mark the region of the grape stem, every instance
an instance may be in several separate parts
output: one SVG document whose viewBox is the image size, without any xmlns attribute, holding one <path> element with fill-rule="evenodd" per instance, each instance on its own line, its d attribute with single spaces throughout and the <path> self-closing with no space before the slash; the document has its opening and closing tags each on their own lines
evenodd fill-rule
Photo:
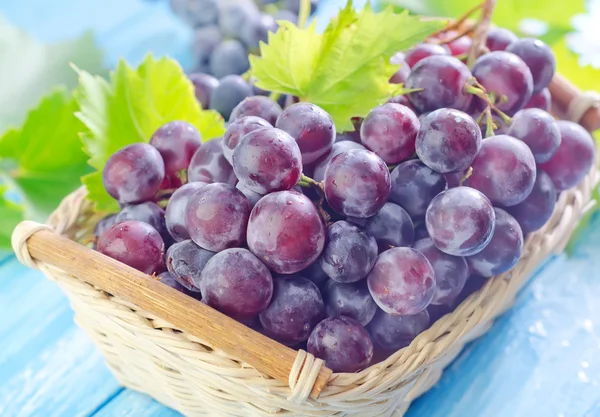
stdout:
<svg viewBox="0 0 600 417">
<path fill-rule="evenodd" d="M 470 34 L 475 30 L 475 26 L 473 25 L 469 25 L 460 31 L 458 31 L 456 35 L 450 38 L 438 42 L 438 44 L 442 45 L 450 43 L 455 41 L 464 36 L 468 36 Z"/>
<path fill-rule="evenodd" d="M 496 97 L 494 93 L 487 93 L 484 87 L 473 78 L 470 82 L 465 85 L 465 92 L 472 94 L 478 97 L 484 101 L 487 106 L 484 111 L 486 114 L 486 123 L 490 126 L 489 122 L 492 118 L 491 110 L 493 110 L 507 125 L 511 124 L 512 120 L 510 117 L 496 107 L 495 103 Z"/>
<path fill-rule="evenodd" d="M 459 186 L 463 186 L 463 183 L 471 176 L 473 172 L 473 168 L 471 167 L 469 167 L 465 175 L 463 176 L 459 182 Z"/>
<path fill-rule="evenodd" d="M 281 94 L 281 93 L 273 91 L 273 92 L 270 93 L 269 97 L 271 100 L 276 101 L 280 98 Z"/>
<path fill-rule="evenodd" d="M 298 26 L 299 28 L 303 28 L 305 27 L 309 17 L 311 7 L 311 3 L 310 0 L 300 0 L 300 7 L 298 19 Z"/>
<path fill-rule="evenodd" d="M 485 46 L 493 12 L 496 4 L 496 0 L 485 0 L 482 5 L 482 13 L 478 24 L 473 34 L 473 41 L 468 53 L 467 66 L 471 69 L 476 60 L 479 57 Z"/>
<path fill-rule="evenodd" d="M 477 11 L 483 7 L 485 2 L 483 2 L 477 5 L 476 5 L 463 14 L 462 16 L 448 25 L 444 28 L 435 33 L 430 37 L 436 37 L 442 33 L 458 28 Z"/>
</svg>

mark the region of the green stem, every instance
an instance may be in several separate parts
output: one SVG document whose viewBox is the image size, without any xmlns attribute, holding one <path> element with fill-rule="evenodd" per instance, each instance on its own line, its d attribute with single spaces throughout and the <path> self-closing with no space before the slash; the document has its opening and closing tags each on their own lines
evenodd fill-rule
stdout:
<svg viewBox="0 0 600 417">
<path fill-rule="evenodd" d="M 471 167 L 470 166 L 467 172 L 464 177 L 460 179 L 459 185 L 462 186 L 465 181 L 471 176 L 473 172 L 473 168 Z"/>
<path fill-rule="evenodd" d="M 269 96 L 271 100 L 276 101 L 280 98 L 281 94 L 282 93 L 276 92 L 271 92 Z"/>
<path fill-rule="evenodd" d="M 299 28 L 303 28 L 305 27 L 309 17 L 311 6 L 311 1 L 309 0 L 300 0 L 300 7 L 298 21 L 298 26 Z"/>
</svg>

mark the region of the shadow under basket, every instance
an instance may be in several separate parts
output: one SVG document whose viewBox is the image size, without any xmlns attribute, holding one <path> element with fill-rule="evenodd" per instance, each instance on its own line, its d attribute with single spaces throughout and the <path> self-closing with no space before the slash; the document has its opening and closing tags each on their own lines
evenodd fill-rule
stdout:
<svg viewBox="0 0 600 417">
<path fill-rule="evenodd" d="M 282 345 L 144 274 L 77 243 L 88 239 L 98 218 L 85 198 L 85 189 L 80 189 L 67 197 L 44 225 L 31 222 L 22 222 L 13 232 L 13 248 L 22 263 L 39 269 L 62 288 L 70 300 L 76 320 L 102 352 L 111 371 L 124 386 L 143 392 L 188 416 L 402 416 L 412 401 L 436 383 L 445 368 L 460 352 L 464 345 L 486 332 L 496 318 L 510 307 L 518 291 L 545 258 L 563 250 L 580 218 L 593 204 L 590 200 L 593 189 L 598 185 L 599 175 L 595 165 L 578 186 L 561 193 L 552 217 L 542 229 L 527 237 L 520 262 L 508 273 L 489 279 L 481 289 L 471 295 L 452 312 L 439 319 L 410 344 L 385 360 L 357 373 L 333 373 L 318 359 L 302 350 L 297 351 Z M 598 128 L 598 107 L 557 74 L 552 85 L 555 115 L 567 114 L 590 130 Z"/>
</svg>

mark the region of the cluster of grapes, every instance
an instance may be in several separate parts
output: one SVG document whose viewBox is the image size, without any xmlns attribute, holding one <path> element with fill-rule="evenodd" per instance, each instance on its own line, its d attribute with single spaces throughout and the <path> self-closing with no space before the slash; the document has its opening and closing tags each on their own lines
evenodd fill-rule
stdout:
<svg viewBox="0 0 600 417">
<path fill-rule="evenodd" d="M 102 174 L 106 189 L 121 205 L 121 211 L 100 221 L 95 232 L 98 251 L 148 274 L 158 274 L 161 281 L 287 345 L 306 348 L 336 372 L 355 372 L 407 345 L 436 318 L 449 311 L 487 278 L 510 270 L 520 258 L 525 235 L 542 227 L 552 214 L 559 192 L 577 185 L 592 166 L 594 149 L 590 135 L 578 124 L 557 120 L 548 113 L 551 98 L 547 88 L 556 67 L 550 48 L 538 40 L 518 38 L 502 28 L 489 32 L 488 50 L 470 69 L 460 60 L 470 46 L 471 38 L 446 34 L 393 57 L 402 66 L 392 79 L 416 90 L 375 108 L 363 119 L 355 119 L 355 132 L 337 133 L 330 115 L 313 103 L 299 102 L 283 108 L 266 96 L 245 97 L 232 111 L 225 136 L 202 143 L 200 135 L 190 124 L 176 120 L 159 128 L 149 142 L 130 145 L 111 155 Z"/>
</svg>

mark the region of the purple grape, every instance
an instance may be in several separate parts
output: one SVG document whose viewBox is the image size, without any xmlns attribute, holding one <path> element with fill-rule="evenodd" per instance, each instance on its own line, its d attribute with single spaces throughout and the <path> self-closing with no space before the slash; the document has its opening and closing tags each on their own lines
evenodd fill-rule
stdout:
<svg viewBox="0 0 600 417">
<path fill-rule="evenodd" d="M 165 175 L 171 177 L 177 176 L 182 169 L 186 171 L 194 154 L 202 144 L 202 139 L 200 134 L 194 126 L 187 122 L 183 121 L 174 121 L 162 125 L 153 135 L 150 140 L 150 144 L 158 150 L 164 162 L 165 170 Z"/>
<path fill-rule="evenodd" d="M 567 121 L 559 121 L 557 122 L 561 135 L 561 143 L 556 153 L 545 163 L 539 165 L 539 168 L 545 171 L 551 178 L 558 192 L 576 186 L 584 178 L 594 163 L 594 155 L 595 151 L 592 137 L 581 125 Z"/>
<path fill-rule="evenodd" d="M 308 279 L 314 283 L 320 289 L 326 282 L 330 281 L 329 277 L 322 269 L 319 261 L 316 261 L 306 268 L 297 274 Z"/>
<path fill-rule="evenodd" d="M 447 182 L 444 176 L 434 171 L 418 160 L 409 160 L 398 165 L 391 173 L 391 192 L 389 198 L 390 201 L 399 205 L 403 208 L 413 217 L 420 217 L 424 216 L 428 206 L 432 199 L 438 194 L 446 189 Z"/>
<path fill-rule="evenodd" d="M 208 109 L 210 105 L 210 98 L 213 92 L 219 85 L 219 81 L 214 77 L 208 74 L 200 73 L 193 73 L 188 75 L 188 77 L 194 86 L 196 98 L 200 104 L 202 109 Z"/>
<path fill-rule="evenodd" d="M 521 110 L 516 113 L 508 130 L 507 134 L 523 141 L 530 148 L 537 163 L 547 162 L 556 152 L 561 142 L 561 133 L 555 120 L 548 112 L 535 108 Z"/>
<path fill-rule="evenodd" d="M 308 352 L 325 361 L 325 365 L 334 372 L 357 372 L 365 368 L 370 364 L 373 357 L 373 345 L 369 335 L 362 325 L 352 318 L 341 316 L 342 317 L 327 318 L 320 322 L 313 330 L 308 340 Z"/>
<path fill-rule="evenodd" d="M 386 313 L 382 310 L 378 310 L 373 319 L 366 328 L 370 334 L 375 347 L 391 353 L 409 345 L 415 337 L 431 326 L 430 317 L 428 311 L 424 310 L 413 315 L 394 315 Z"/>
<path fill-rule="evenodd" d="M 213 256 L 206 264 L 202 272 L 201 283 L 202 300 L 208 305 L 236 319 L 248 319 L 254 317 L 266 309 L 272 297 L 273 291 L 273 280 L 270 272 L 266 266 L 253 254 L 249 250 L 241 248 L 234 248 L 222 251 Z"/>
<path fill-rule="evenodd" d="M 503 28 L 490 28 L 487 35 L 486 46 L 491 51 L 504 51 L 508 46 L 514 42 L 518 41 L 520 39 L 513 32 L 507 29 Z"/>
<path fill-rule="evenodd" d="M 518 222 L 524 234 L 528 234 L 541 228 L 550 218 L 554 210 L 557 198 L 557 192 L 551 178 L 543 171 L 538 169 L 534 186 L 532 191 L 528 197 L 522 202 L 514 206 L 507 208 L 508 213 L 512 215 Z"/>
<path fill-rule="evenodd" d="M 393 247 L 411 246 L 414 239 L 414 226 L 410 215 L 401 207 L 395 203 L 386 202 L 382 208 L 373 216 L 367 219 L 353 218 L 349 218 L 350 221 L 363 227 L 370 236 L 374 237 L 378 244 L 379 252 L 385 251 Z"/>
<path fill-rule="evenodd" d="M 272 128 L 262 128 L 251 132 L 243 136 L 233 154 L 233 165 L 235 174 L 241 183 L 248 189 L 261 194 L 266 194 L 273 191 L 288 190 L 294 187 L 302 175 L 302 163 L 300 150 L 293 137 L 280 129 Z"/>
<path fill-rule="evenodd" d="M 348 132 L 337 133 L 334 145 L 339 142 L 348 141 L 354 142 L 358 144 L 360 143 L 360 135 L 359 131 L 346 131 Z M 321 159 L 324 157 L 320 158 Z"/>
<path fill-rule="evenodd" d="M 153 227 L 148 224 L 143 222 L 131 220 L 115 224 L 103 232 L 99 240 L 97 250 L 101 253 L 149 275 L 162 272 L 164 269 L 164 243 L 160 235 Z"/>
<path fill-rule="evenodd" d="M 435 246 L 444 253 L 456 256 L 467 256 L 476 254 L 485 248 L 489 243 L 493 234 L 495 223 L 495 216 L 492 205 L 486 196 L 477 190 L 467 187 L 461 186 L 449 189 L 441 193 L 433 199 L 427 210 L 425 219 L 428 232 Z"/>
<path fill-rule="evenodd" d="M 244 135 L 260 128 L 273 127 L 270 123 L 260 117 L 252 116 L 244 116 L 236 119 L 228 126 L 222 140 L 223 152 L 224 156 L 231 165 L 233 162 L 232 158 L 234 151 L 241 139 Z"/>
<path fill-rule="evenodd" d="M 219 85 L 212 93 L 210 99 L 210 109 L 213 109 L 220 113 L 225 119 L 229 119 L 232 111 L 241 101 L 253 94 L 252 88 L 243 78 L 238 75 L 228 75 L 220 79 Z"/>
<path fill-rule="evenodd" d="M 333 157 L 343 152 L 347 151 L 351 149 L 359 149 L 364 150 L 366 149 L 362 144 L 351 141 L 343 141 L 334 143 L 329 154 L 321 160 L 316 163 L 313 173 L 313 179 L 318 182 L 322 182 L 325 177 L 325 173 L 327 166 Z"/>
<path fill-rule="evenodd" d="M 283 274 L 290 274 L 300 271 L 313 263 L 320 255 L 323 250 L 325 239 L 325 226 L 315 206 L 306 196 L 294 191 L 282 191 L 270 194 L 262 198 L 253 208 L 249 220 L 247 232 L 247 239 L 250 250 L 273 271 Z"/>
<path fill-rule="evenodd" d="M 170 198 L 165 211 L 165 221 L 167 230 L 173 239 L 178 242 L 191 238 L 190 237 L 185 224 L 185 211 L 190 198 L 193 194 L 208 183 L 202 182 L 193 182 L 184 185 L 175 191 Z"/>
<path fill-rule="evenodd" d="M 256 204 L 263 196 L 262 194 L 259 194 L 245 187 L 246 186 L 242 183 L 238 182 L 236 186 L 237 189 L 244 194 L 244 195 L 247 199 L 249 203 L 251 208 L 253 208 Z"/>
<path fill-rule="evenodd" d="M 359 322 L 362 326 L 366 326 L 373 318 L 377 310 L 377 306 L 370 294 L 365 280 L 357 283 L 344 284 L 329 280 L 322 291 L 327 317 L 338 317 L 343 316 L 351 318 Z"/>
<path fill-rule="evenodd" d="M 554 75 L 556 68 L 556 59 L 552 50 L 547 44 L 538 39 L 528 38 L 522 38 L 510 44 L 505 50 L 518 56 L 526 63 L 530 70 L 533 78 L 533 92 L 537 93 L 541 91 L 549 85 Z"/>
<path fill-rule="evenodd" d="M 165 222 L 165 211 L 155 203 L 151 202 L 147 202 L 138 204 L 125 206 L 116 216 L 115 223 L 119 223 L 129 220 L 134 220 L 144 222 L 150 225 L 159 232 L 165 244 L 171 240 L 171 237 L 168 232 Z"/>
<path fill-rule="evenodd" d="M 193 156 L 188 167 L 188 182 L 224 183 L 232 185 L 236 184 L 236 178 L 233 169 L 224 156 L 223 153 L 222 138 L 216 138 L 203 143 Z"/>
<path fill-rule="evenodd" d="M 369 290 L 374 300 L 385 313 L 406 315 L 417 314 L 428 306 L 433 298 L 435 291 L 435 277 L 433 268 L 424 255 L 412 248 L 398 247 L 387 250 L 379 255 L 375 264 L 367 278 Z"/>
<path fill-rule="evenodd" d="M 415 151 L 415 140 L 420 127 L 420 123 L 418 118 L 410 108 L 399 104 L 388 103 L 372 109 L 362 123 L 360 133 L 362 144 L 368 149 L 374 152 L 383 159 L 383 161 L 389 164 L 395 164 L 411 157 Z"/>
<path fill-rule="evenodd" d="M 416 223 L 414 227 L 414 241 L 418 241 L 422 239 L 429 238 L 429 234 L 427 230 L 426 225 L 424 221 L 421 222 L 417 223 Z"/>
<path fill-rule="evenodd" d="M 416 139 L 416 152 L 422 162 L 435 171 L 443 174 L 460 171 L 468 168 L 475 158 L 481 147 L 482 138 L 480 129 L 476 122 L 466 113 L 453 109 L 443 108 L 429 113 L 424 119 Z"/>
<path fill-rule="evenodd" d="M 327 231 L 326 242 L 320 261 L 321 267 L 329 277 L 335 281 L 342 283 L 349 283 L 358 281 L 366 277 L 373 266 L 378 252 L 376 240 L 357 227 L 345 221 L 339 221 L 330 225 Z"/>
<path fill-rule="evenodd" d="M 325 172 L 324 187 L 325 195 L 328 203 L 334 211 L 346 216 L 365 218 L 375 215 L 385 203 L 390 193 L 390 174 L 385 162 L 374 153 L 364 150 L 353 149 L 336 155 L 328 164 Z"/>
<path fill-rule="evenodd" d="M 447 43 L 447 47 L 450 49 L 451 55 L 457 57 L 467 54 L 472 44 L 472 39 L 468 36 L 463 36 Z"/>
<path fill-rule="evenodd" d="M 463 111 L 468 110 L 472 99 L 472 95 L 464 91 L 466 83 L 472 76 L 470 71 L 466 65 L 456 58 L 449 56 L 438 55 L 425 58 L 414 66 L 406 82 L 406 88 L 413 89 L 423 89 L 408 94 L 410 100 L 418 113 L 429 112 L 441 108 L 448 107 Z"/>
<path fill-rule="evenodd" d="M 98 239 L 104 232 L 106 230 L 115 224 L 116 222 L 117 215 L 116 214 L 113 214 L 106 216 L 98 221 L 94 229 L 94 235 L 96 242 Z"/>
<path fill-rule="evenodd" d="M 266 335 L 284 344 L 291 345 L 307 340 L 312 330 L 324 316 L 324 305 L 322 297 L 316 285 L 307 279 L 297 275 L 276 277 L 273 281 L 273 293 L 271 303 L 259 316 Z"/>
<path fill-rule="evenodd" d="M 214 49 L 210 58 L 209 65 L 210 71 L 216 78 L 222 78 L 228 75 L 242 75 L 248 70 L 250 66 L 248 57 L 248 53 L 244 45 L 238 39 L 225 39 L 218 45 Z"/>
<path fill-rule="evenodd" d="M 266 13 L 261 13 L 259 17 L 251 20 L 244 25 L 241 30 L 240 37 L 247 47 L 255 49 L 259 48 L 260 42 L 268 43 L 268 33 L 274 33 L 278 30 L 278 25 L 275 20 L 274 17 Z"/>
<path fill-rule="evenodd" d="M 107 192 L 120 203 L 125 204 L 138 203 L 151 200 L 158 190 L 165 176 L 165 167 L 160 153 L 153 147 L 144 143 L 136 143 L 127 146 L 117 151 L 108 159 L 103 170 L 102 177 L 104 186 Z"/>
<path fill-rule="evenodd" d="M 321 157 L 325 155 L 330 151 L 335 140 L 336 134 L 334 123 L 330 115 L 319 107 L 314 104 L 303 102 L 292 105 L 285 109 L 278 119 L 275 125 L 278 128 L 286 132 L 295 139 L 301 151 L 303 164 L 309 164 L 314 162 Z"/>
<path fill-rule="evenodd" d="M 202 272 L 206 264 L 215 254 L 200 247 L 190 240 L 186 240 L 174 244 L 167 250 L 166 257 L 166 266 L 172 277 L 182 286 L 188 290 L 196 292 L 200 292 L 201 276 Z"/>
<path fill-rule="evenodd" d="M 167 271 L 160 273 L 157 277 L 160 282 L 176 290 L 181 292 L 185 292 L 186 288 L 179 284 L 168 271 Z"/>
<path fill-rule="evenodd" d="M 520 203 L 531 193 L 536 177 L 536 166 L 533 154 L 525 143 L 508 135 L 498 135 L 484 140 L 480 151 L 472 165 L 472 174 L 464 181 L 464 185 L 479 190 L 487 196 L 492 203 L 507 207 Z"/>
<path fill-rule="evenodd" d="M 436 282 L 434 296 L 430 304 L 436 305 L 445 304 L 450 305 L 458 296 L 464 287 L 469 275 L 469 269 L 465 257 L 453 256 L 445 253 L 436 248 L 430 238 L 426 238 L 415 242 L 413 247 L 424 255 L 430 263 L 435 273 Z"/>
<path fill-rule="evenodd" d="M 410 68 L 412 68 L 419 62 L 426 58 L 437 55 L 449 55 L 449 51 L 446 47 L 439 45 L 428 43 L 422 43 L 417 45 L 413 48 L 409 50 L 405 53 L 404 59 Z"/>
<path fill-rule="evenodd" d="M 446 180 L 447 184 L 447 188 L 454 188 L 460 186 L 461 184 L 460 185 L 461 180 L 465 179 L 468 172 L 468 169 L 465 170 L 453 173 L 445 174 L 444 176 Z"/>
<path fill-rule="evenodd" d="M 274 101 L 268 97 L 258 95 L 245 98 L 233 110 L 229 119 L 230 122 L 235 121 L 241 118 L 249 116 L 254 116 L 262 119 L 268 123 L 268 126 L 274 126 L 278 118 L 282 113 L 281 107 Z"/>
<path fill-rule="evenodd" d="M 402 94 L 400 95 L 394 96 L 390 98 L 387 102 L 387 103 L 396 104 L 402 105 L 407 107 L 413 111 L 414 112 L 415 111 L 414 107 L 410 101 L 409 100 L 406 94 Z M 420 122 L 420 117 L 419 120 Z"/>
<path fill-rule="evenodd" d="M 213 24 L 195 29 L 193 42 L 192 57 L 194 63 L 198 71 L 204 73 L 209 72 L 209 64 L 211 56 L 214 50 L 223 40 L 223 36 L 216 24 Z M 203 109 L 209 108 L 203 106 Z"/>
<path fill-rule="evenodd" d="M 538 108 L 545 111 L 550 111 L 551 107 L 552 97 L 551 99 L 551 94 L 548 88 L 546 88 L 537 93 L 534 93 L 528 103 L 523 108 Z"/>
<path fill-rule="evenodd" d="M 523 233 L 517 221 L 512 216 L 502 209 L 494 208 L 496 220 L 494 232 L 489 244 L 480 252 L 472 256 L 466 257 L 471 271 L 483 277 L 490 277 L 498 275 L 508 271 L 519 261 L 522 252 L 523 244 Z"/>
<path fill-rule="evenodd" d="M 390 79 L 389 82 L 393 84 L 405 84 L 408 77 L 410 73 L 411 69 L 409 65 L 403 57 L 394 58 L 395 56 L 390 59 L 390 63 L 396 65 L 400 65 L 399 69 L 396 72 Z"/>
</svg>

